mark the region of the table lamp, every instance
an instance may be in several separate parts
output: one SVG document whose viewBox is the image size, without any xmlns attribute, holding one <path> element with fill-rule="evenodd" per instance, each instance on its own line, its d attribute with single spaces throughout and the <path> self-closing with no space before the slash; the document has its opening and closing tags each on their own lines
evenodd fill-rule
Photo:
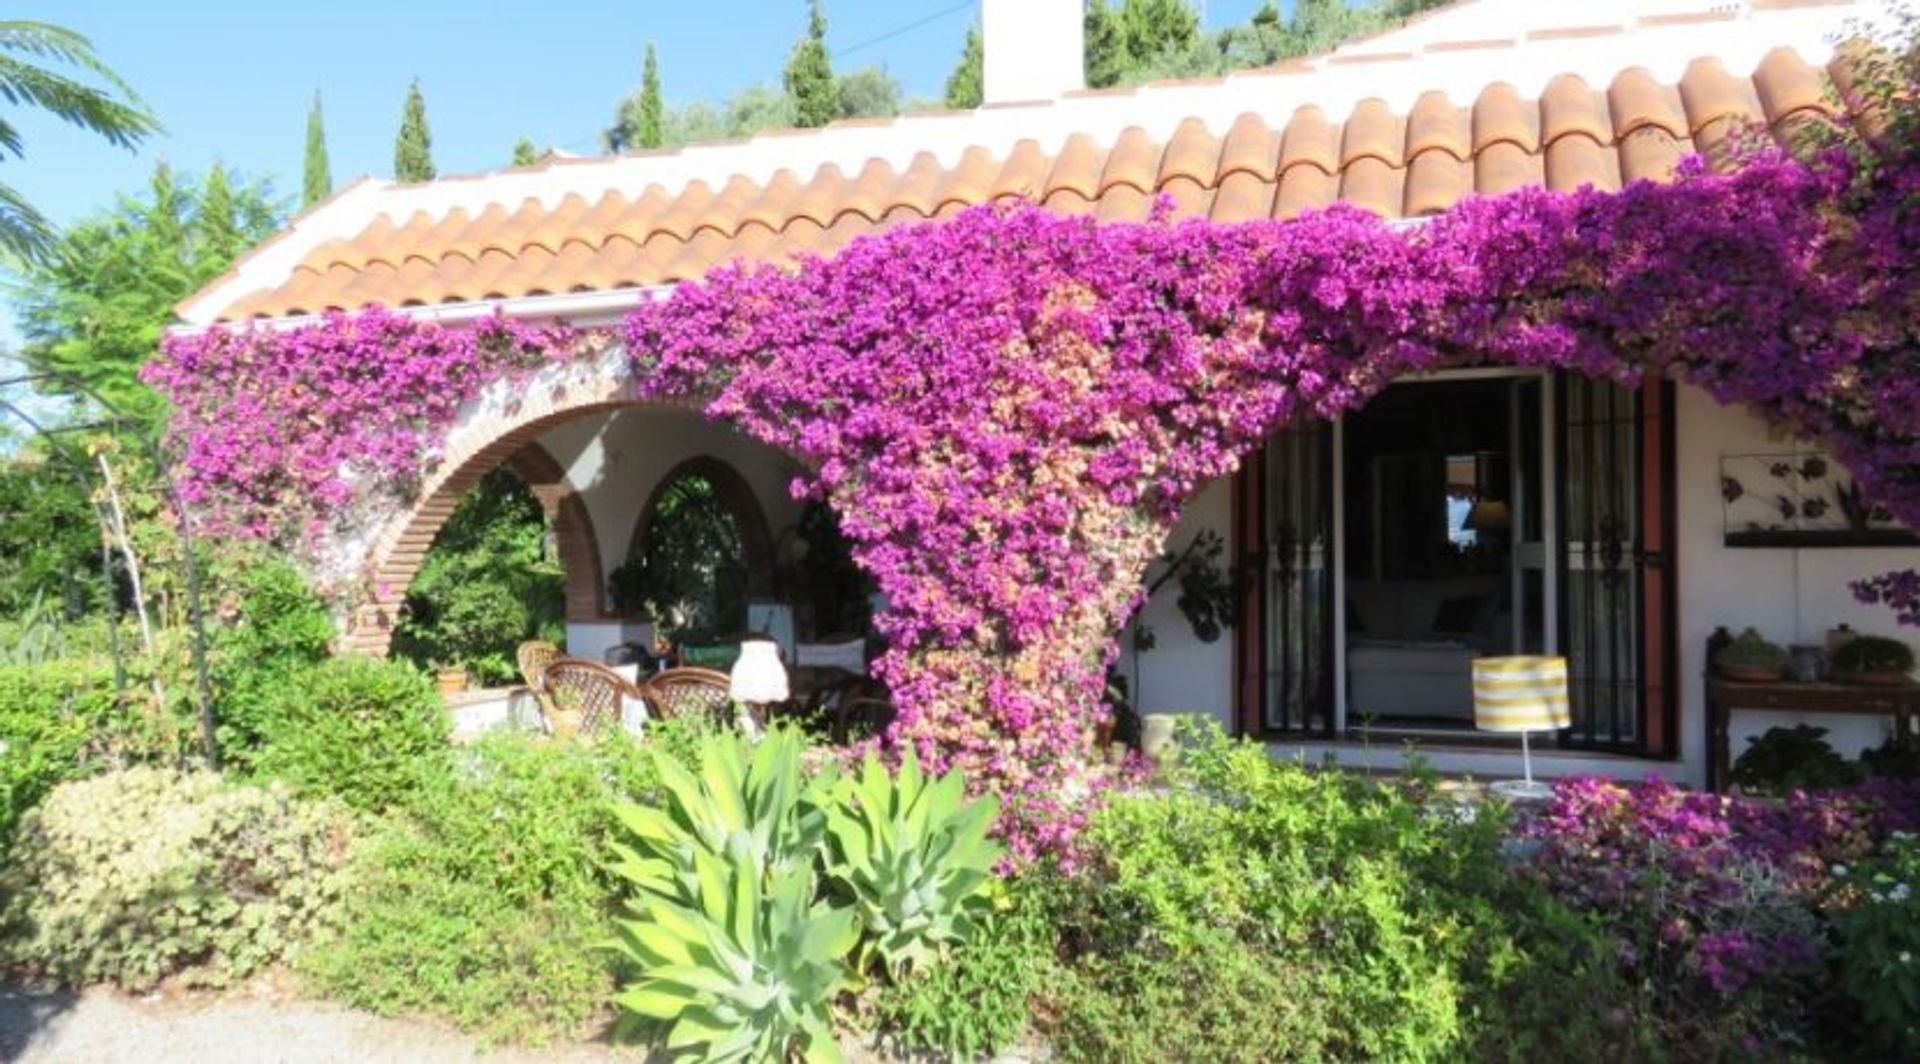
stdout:
<svg viewBox="0 0 1920 1064">
<path fill-rule="evenodd" d="M 739 656 L 732 667 L 729 678 L 729 696 L 737 703 L 762 706 L 786 701 L 790 696 L 788 673 L 780 657 L 778 645 L 770 639 L 749 639 L 741 643 Z"/>
<path fill-rule="evenodd" d="M 1492 792 L 1514 799 L 1543 799 L 1551 796 L 1551 786 L 1532 779 L 1529 734 L 1533 730 L 1556 730 L 1571 725 L 1567 659 L 1559 656 L 1507 656 L 1476 658 L 1472 664 L 1475 723 L 1480 730 L 1496 732 L 1517 732 L 1521 735 L 1524 781 L 1500 781 L 1491 785 Z"/>
</svg>

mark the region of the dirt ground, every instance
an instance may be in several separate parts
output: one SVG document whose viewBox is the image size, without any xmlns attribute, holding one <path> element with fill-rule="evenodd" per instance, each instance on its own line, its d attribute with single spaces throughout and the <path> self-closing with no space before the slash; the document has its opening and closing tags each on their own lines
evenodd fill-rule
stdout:
<svg viewBox="0 0 1920 1064">
<path fill-rule="evenodd" d="M 473 1039 L 449 1028 L 427 1022 L 381 1018 L 335 1005 L 287 997 L 262 987 L 226 996 L 159 996 L 138 998 L 99 988 L 77 993 L 0 985 L 0 1061 L 36 1064 L 331 1064 L 342 1061 L 357 1064 L 584 1064 L 589 1061 L 643 1061 L 644 1052 L 592 1044 L 551 1048 L 483 1050 Z"/>
</svg>

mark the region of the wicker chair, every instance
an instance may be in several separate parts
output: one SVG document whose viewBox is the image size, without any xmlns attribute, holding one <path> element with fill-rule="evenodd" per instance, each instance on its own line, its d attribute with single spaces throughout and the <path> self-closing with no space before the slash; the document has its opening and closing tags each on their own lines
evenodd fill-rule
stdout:
<svg viewBox="0 0 1920 1064">
<path fill-rule="evenodd" d="M 727 725 L 735 723 L 735 705 L 730 694 L 729 674 L 711 669 L 692 667 L 679 667 L 665 670 L 647 679 L 641 686 L 641 691 L 653 712 L 663 718 L 705 716 L 717 724 Z M 765 722 L 760 707 L 748 706 L 755 728 L 763 728 Z"/>
<path fill-rule="evenodd" d="M 547 666 L 564 655 L 554 643 L 544 640 L 528 640 L 519 644 L 516 653 L 518 668 L 526 686 L 537 693 L 542 691 L 542 675 Z"/>
<path fill-rule="evenodd" d="M 598 738 L 621 726 L 623 698 L 640 698 L 642 693 L 612 669 L 584 659 L 560 657 L 547 664 L 541 674 L 542 706 L 554 735 L 563 738 Z"/>
</svg>

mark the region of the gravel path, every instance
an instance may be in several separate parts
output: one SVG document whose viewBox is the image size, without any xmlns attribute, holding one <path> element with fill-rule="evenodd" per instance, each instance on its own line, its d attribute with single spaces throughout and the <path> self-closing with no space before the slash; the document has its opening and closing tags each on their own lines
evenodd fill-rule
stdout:
<svg viewBox="0 0 1920 1064">
<path fill-rule="evenodd" d="M 643 1061 L 643 1053 L 600 1045 L 578 1045 L 545 1050 L 482 1051 L 469 1036 L 426 1022 L 385 1019 L 333 1005 L 289 998 L 263 992 L 214 998 L 133 998 L 100 988 L 78 993 L 33 990 L 0 985 L 0 1060 L 25 1064 L 369 1064 L 584 1064 L 589 1061 Z"/>
</svg>

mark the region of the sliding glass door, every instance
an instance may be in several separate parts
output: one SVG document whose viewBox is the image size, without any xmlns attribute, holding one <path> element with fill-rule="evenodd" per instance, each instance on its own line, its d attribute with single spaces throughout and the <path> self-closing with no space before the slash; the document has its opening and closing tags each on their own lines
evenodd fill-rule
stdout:
<svg viewBox="0 0 1920 1064">
<path fill-rule="evenodd" d="M 1245 605 L 1238 662 L 1242 728 L 1262 734 L 1336 738 L 1360 732 L 1472 738 L 1471 661 L 1489 655 L 1563 653 L 1570 658 L 1576 724 L 1564 737 L 1569 745 L 1595 749 L 1662 750 L 1668 733 L 1665 558 L 1664 393 L 1535 372 L 1478 370 L 1439 374 L 1398 383 L 1339 423 L 1303 422 L 1273 436 L 1240 477 L 1235 534 L 1262 577 Z"/>
</svg>

